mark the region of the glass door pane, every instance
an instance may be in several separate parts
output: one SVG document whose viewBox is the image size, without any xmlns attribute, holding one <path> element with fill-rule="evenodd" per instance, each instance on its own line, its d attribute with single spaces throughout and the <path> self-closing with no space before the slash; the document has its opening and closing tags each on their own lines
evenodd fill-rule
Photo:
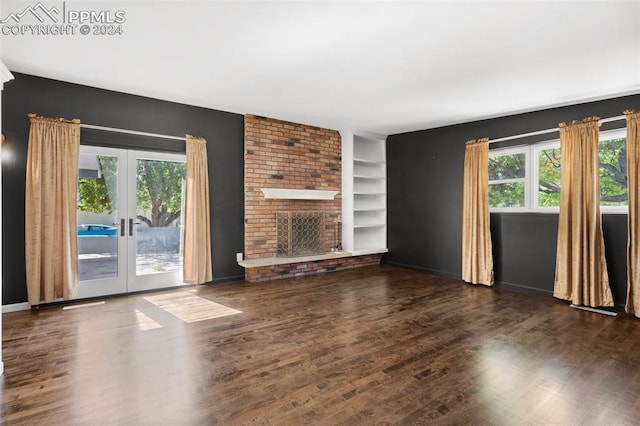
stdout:
<svg viewBox="0 0 640 426">
<path fill-rule="evenodd" d="M 134 225 L 132 231 L 133 237 L 129 243 L 131 264 L 129 268 L 130 290 L 143 290 L 182 285 L 182 236 L 182 219 L 184 187 L 186 172 L 185 155 L 129 151 L 129 170 L 131 182 L 135 182 L 135 186 L 129 185 L 130 197 L 129 217 Z"/>
<path fill-rule="evenodd" d="M 81 146 L 79 162 L 78 199 L 78 230 L 79 298 L 94 297 L 182 285 L 183 246 L 182 217 L 186 168 L 186 155 L 132 151 L 109 148 Z"/>
<path fill-rule="evenodd" d="M 126 202 L 126 188 L 119 172 L 125 169 L 126 155 L 122 150 L 82 146 L 79 154 L 77 228 L 79 277 L 80 285 L 80 297 L 89 297 L 126 292 L 126 256 L 122 256 L 126 249 L 126 242 L 120 226 L 126 212 L 122 205 Z"/>
</svg>

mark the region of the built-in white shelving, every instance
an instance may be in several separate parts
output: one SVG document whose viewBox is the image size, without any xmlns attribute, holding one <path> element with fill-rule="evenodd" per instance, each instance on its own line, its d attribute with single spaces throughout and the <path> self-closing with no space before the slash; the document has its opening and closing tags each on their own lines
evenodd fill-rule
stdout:
<svg viewBox="0 0 640 426">
<path fill-rule="evenodd" d="M 358 132 L 348 132 L 342 132 L 343 144 L 343 241 L 344 249 L 356 255 L 379 253 L 387 252 L 386 239 L 386 160 L 385 149 L 386 137 Z"/>
</svg>

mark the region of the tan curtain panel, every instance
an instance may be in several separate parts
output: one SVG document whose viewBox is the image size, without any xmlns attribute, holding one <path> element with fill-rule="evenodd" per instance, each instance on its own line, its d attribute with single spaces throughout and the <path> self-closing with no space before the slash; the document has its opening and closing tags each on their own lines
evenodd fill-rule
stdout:
<svg viewBox="0 0 640 426">
<path fill-rule="evenodd" d="M 463 232 L 462 277 L 464 281 L 475 284 L 493 285 L 494 281 L 493 267 L 492 246 L 490 234 L 490 222 L 488 192 L 488 159 L 489 149 L 488 138 L 469 141 L 466 144 L 464 163 L 463 214 Z"/>
<path fill-rule="evenodd" d="M 30 127 L 26 174 L 25 227 L 25 246 L 28 304 L 35 305 L 61 298 L 68 299 L 77 295 L 78 279 L 77 238 L 77 184 L 80 137 L 80 121 L 45 118 L 30 114 Z"/>
<path fill-rule="evenodd" d="M 187 135 L 186 142 L 187 171 L 184 222 L 184 282 L 191 284 L 201 284 L 212 280 L 212 261 L 210 228 L 209 190 L 206 140 Z"/>
<path fill-rule="evenodd" d="M 556 269 L 553 295 L 558 298 L 568 300 L 577 305 L 598 306 L 614 306 L 610 289 L 604 250 L 604 244 L 601 221 L 600 206 L 599 163 L 598 157 L 599 120 L 596 116 L 577 122 L 560 124 L 561 172 L 560 209 L 558 231 Z"/>
<path fill-rule="evenodd" d="M 640 182 L 638 181 L 640 170 L 640 111 L 625 111 L 627 123 L 627 162 L 628 184 L 628 240 L 627 263 L 627 273 L 628 283 L 627 290 L 626 311 L 640 317 L 640 196 Z"/>
</svg>

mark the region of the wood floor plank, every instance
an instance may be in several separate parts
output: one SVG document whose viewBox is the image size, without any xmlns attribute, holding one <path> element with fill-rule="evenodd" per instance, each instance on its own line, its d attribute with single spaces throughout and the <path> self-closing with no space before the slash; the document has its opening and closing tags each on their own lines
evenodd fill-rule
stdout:
<svg viewBox="0 0 640 426">
<path fill-rule="evenodd" d="M 567 303 L 548 296 L 464 284 L 459 280 L 383 265 L 259 284 L 240 282 L 168 290 L 156 294 L 185 298 L 185 291 L 242 313 L 198 321 L 201 315 L 184 321 L 149 300 L 147 294 L 106 298 L 104 304 L 63 311 L 61 304 L 30 311 L 8 313 L 3 316 L 3 353 L 6 373 L 0 379 L 2 394 L 0 416 L 3 424 L 110 424 L 196 425 L 205 424 L 316 425 L 395 424 L 480 424 L 503 425 L 576 424 L 640 424 L 640 320 L 626 315 L 611 317 L 569 308 Z"/>
</svg>

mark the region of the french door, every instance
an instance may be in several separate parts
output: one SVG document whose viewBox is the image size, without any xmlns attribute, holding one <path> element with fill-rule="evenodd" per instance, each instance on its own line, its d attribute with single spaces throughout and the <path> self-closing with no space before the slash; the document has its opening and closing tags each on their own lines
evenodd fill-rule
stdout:
<svg viewBox="0 0 640 426">
<path fill-rule="evenodd" d="M 127 150 L 101 147 L 81 146 L 79 162 L 78 205 L 79 298 L 92 297 L 182 285 L 182 234 L 182 217 L 186 168 L 185 155 Z"/>
</svg>

